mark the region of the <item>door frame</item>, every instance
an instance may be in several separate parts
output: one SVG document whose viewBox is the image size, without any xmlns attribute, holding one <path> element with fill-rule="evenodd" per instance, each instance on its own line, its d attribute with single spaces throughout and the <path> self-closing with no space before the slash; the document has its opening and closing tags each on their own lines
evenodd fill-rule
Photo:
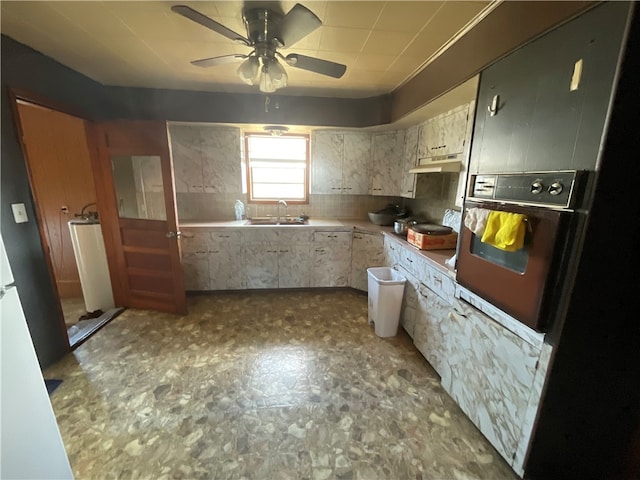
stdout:
<svg viewBox="0 0 640 480">
<path fill-rule="evenodd" d="M 71 351 L 59 290 L 57 285 L 55 271 L 51 258 L 51 249 L 47 235 L 44 228 L 45 223 L 41 204 L 34 186 L 34 177 L 27 149 L 24 140 L 24 132 L 22 128 L 18 106 L 19 100 L 38 106 L 83 119 L 87 122 L 85 130 L 88 134 L 89 120 L 84 112 L 67 105 L 49 99 L 41 95 L 19 88 L 7 87 L 8 95 L 13 118 L 13 122 L 21 149 L 25 164 L 33 206 L 35 213 L 37 226 L 44 255 L 45 262 L 53 292 L 56 298 L 58 323 L 59 330 L 63 332 L 67 347 L 67 351 Z M 100 211 L 100 205 L 96 206 Z"/>
</svg>

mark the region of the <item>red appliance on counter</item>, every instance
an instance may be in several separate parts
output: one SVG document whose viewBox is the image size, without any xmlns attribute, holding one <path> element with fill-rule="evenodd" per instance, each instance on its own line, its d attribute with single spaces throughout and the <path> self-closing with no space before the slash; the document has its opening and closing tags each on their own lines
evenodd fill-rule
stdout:
<svg viewBox="0 0 640 480">
<path fill-rule="evenodd" d="M 477 208 L 523 214 L 526 220 L 524 246 L 517 251 L 506 251 L 483 242 L 479 236 L 466 227 L 462 226 L 457 262 L 457 280 L 460 284 L 519 321 L 539 332 L 543 332 L 548 326 L 548 317 L 558 292 L 554 292 L 562 281 L 564 259 L 571 246 L 571 232 L 575 230 L 576 217 L 573 209 L 587 172 L 563 171 L 552 172 L 512 174 L 471 175 L 464 211 L 465 216 L 471 208 Z"/>
</svg>

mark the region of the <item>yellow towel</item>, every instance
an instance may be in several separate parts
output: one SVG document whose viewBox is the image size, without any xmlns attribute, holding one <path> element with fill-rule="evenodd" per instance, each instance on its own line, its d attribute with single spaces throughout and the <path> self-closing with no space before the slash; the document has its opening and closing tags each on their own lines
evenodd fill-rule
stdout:
<svg viewBox="0 0 640 480">
<path fill-rule="evenodd" d="M 497 211 L 491 211 L 488 217 L 486 226 L 481 241 L 489 244 L 499 249 L 512 252 L 520 249 L 524 246 L 525 228 L 525 222 L 526 216 L 521 214 Z"/>
</svg>

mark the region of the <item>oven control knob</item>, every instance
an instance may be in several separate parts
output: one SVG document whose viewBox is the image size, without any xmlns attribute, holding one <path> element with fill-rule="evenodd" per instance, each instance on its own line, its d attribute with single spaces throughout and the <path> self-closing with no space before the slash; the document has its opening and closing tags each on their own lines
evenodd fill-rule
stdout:
<svg viewBox="0 0 640 480">
<path fill-rule="evenodd" d="M 563 190 L 563 186 L 560 182 L 555 182 L 550 185 L 548 189 L 548 193 L 551 195 L 556 195 L 560 194 Z"/>
<path fill-rule="evenodd" d="M 543 185 L 541 181 L 537 180 L 531 184 L 530 189 L 531 193 L 536 194 L 540 194 L 543 190 Z"/>
</svg>

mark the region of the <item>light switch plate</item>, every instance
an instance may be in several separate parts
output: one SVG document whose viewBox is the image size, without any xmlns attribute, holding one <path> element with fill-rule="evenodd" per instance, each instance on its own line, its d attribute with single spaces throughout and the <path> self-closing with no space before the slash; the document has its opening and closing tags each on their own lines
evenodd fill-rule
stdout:
<svg viewBox="0 0 640 480">
<path fill-rule="evenodd" d="M 25 205 L 26 204 L 22 203 L 11 204 L 14 217 L 15 223 L 24 223 L 28 222 L 28 219 L 26 211 Z"/>
</svg>

